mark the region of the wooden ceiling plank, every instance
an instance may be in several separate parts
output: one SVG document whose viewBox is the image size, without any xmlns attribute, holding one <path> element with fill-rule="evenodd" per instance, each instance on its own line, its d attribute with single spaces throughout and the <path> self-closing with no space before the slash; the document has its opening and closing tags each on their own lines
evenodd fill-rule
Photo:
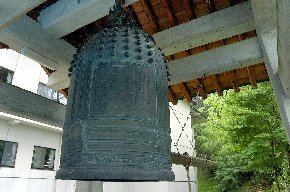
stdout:
<svg viewBox="0 0 290 192">
<path fill-rule="evenodd" d="M 172 103 L 173 105 L 177 105 L 178 101 L 175 96 L 170 86 L 168 88 L 168 95 L 169 99 Z"/>
<path fill-rule="evenodd" d="M 255 67 L 253 66 L 248 66 L 247 69 L 251 84 L 253 88 L 257 88 L 257 81 L 255 73 Z"/>
<path fill-rule="evenodd" d="M 183 93 L 183 95 L 186 100 L 186 101 L 191 102 L 192 101 L 192 97 L 191 97 L 187 88 L 184 82 L 178 84 L 182 93 Z"/>
</svg>

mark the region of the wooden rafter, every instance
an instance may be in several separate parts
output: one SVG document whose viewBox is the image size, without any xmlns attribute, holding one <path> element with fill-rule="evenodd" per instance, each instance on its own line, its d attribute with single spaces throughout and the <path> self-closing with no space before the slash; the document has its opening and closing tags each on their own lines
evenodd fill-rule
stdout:
<svg viewBox="0 0 290 192">
<path fill-rule="evenodd" d="M 140 26 L 143 27 L 144 30 L 150 34 L 153 34 L 157 32 L 158 30 L 158 26 L 153 17 L 152 12 L 148 7 L 147 3 L 149 2 L 142 0 L 140 0 L 133 4 L 132 3 L 132 7 L 134 11 L 135 12 L 138 19 L 136 19 L 140 22 Z"/>
<path fill-rule="evenodd" d="M 196 18 L 196 15 L 194 11 L 193 11 L 195 6 L 194 3 L 194 1 L 190 0 L 185 0 L 186 4 L 186 6 L 190 7 L 190 11 L 191 9 L 190 14 L 190 19 L 191 17 L 190 21 L 191 20 Z"/>
<path fill-rule="evenodd" d="M 216 168 L 217 166 L 216 162 L 208 160 L 206 160 L 194 157 L 188 157 L 190 156 L 175 153 L 171 153 L 171 160 L 173 164 L 182 165 L 187 165 L 200 168 Z"/>
<path fill-rule="evenodd" d="M 178 22 L 178 24 L 181 24 L 189 21 L 194 19 L 195 18 L 195 14 L 193 10 L 194 10 L 194 1 L 190 0 L 168 0 L 172 5 L 172 7 L 174 11 L 175 16 Z"/>
<path fill-rule="evenodd" d="M 160 31 L 160 25 L 158 21 L 158 18 L 153 9 L 152 5 L 149 0 L 141 0 L 142 4 L 147 10 L 146 13 L 147 11 L 147 16 L 153 19 L 150 19 L 154 29 L 155 29 L 155 33 Z"/>
<path fill-rule="evenodd" d="M 68 98 L 68 88 L 66 88 L 59 91 L 66 97 L 64 98 Z"/>
<path fill-rule="evenodd" d="M 170 86 L 168 88 L 168 94 L 169 100 L 173 103 L 171 104 L 176 105 L 178 101 L 173 92 Z"/>
<path fill-rule="evenodd" d="M 254 67 L 252 66 L 248 66 L 247 69 L 251 84 L 253 88 L 257 88 L 257 83 Z"/>
<path fill-rule="evenodd" d="M 211 13 L 212 12 L 212 8 L 209 4 L 208 0 L 198 0 L 200 1 L 195 1 L 195 12 L 197 17 L 199 17 L 207 15 Z"/>
<path fill-rule="evenodd" d="M 223 95 L 223 91 L 220 83 L 217 75 L 213 75 L 213 79 L 215 80 L 213 80 L 215 88 L 219 96 L 222 96 Z"/>
<path fill-rule="evenodd" d="M 8 49 L 9 47 L 9 46 L 1 42 L 0 43 L 0 49 Z"/>
<path fill-rule="evenodd" d="M 215 4 L 215 7 L 218 12 L 220 10 L 226 8 L 230 6 L 230 0 L 214 0 Z"/>
<path fill-rule="evenodd" d="M 192 100 L 192 99 L 188 90 L 185 84 L 186 83 L 181 82 L 183 83 L 179 83 L 179 87 L 181 91 L 184 96 L 184 98 L 187 100 L 185 101 L 191 102 Z"/>
<path fill-rule="evenodd" d="M 167 16 L 168 15 L 170 22 L 171 20 L 172 26 L 174 26 L 178 25 L 178 22 L 175 16 L 173 9 L 172 2 L 169 0 L 170 1 L 164 0 L 162 0 L 162 3 L 168 7 L 167 11 L 166 12 Z"/>
<path fill-rule="evenodd" d="M 209 4 L 211 7 L 212 12 L 214 12 L 218 9 L 216 9 L 216 5 L 214 0 L 208 0 L 209 2 Z"/>
<path fill-rule="evenodd" d="M 196 80 L 197 82 L 197 87 L 199 94 L 203 97 L 201 98 L 206 99 L 207 98 L 206 91 L 204 87 L 201 79 L 200 78 Z"/>
<path fill-rule="evenodd" d="M 128 6 L 128 9 L 134 19 L 137 23 L 140 28 L 142 28 L 142 25 L 139 19 L 138 18 L 137 14 L 132 5 L 132 4 Z"/>
<path fill-rule="evenodd" d="M 237 76 L 236 70 L 232 70 L 230 73 L 230 79 L 232 83 L 232 85 L 236 93 L 240 92 L 240 86 L 238 81 Z"/>
</svg>

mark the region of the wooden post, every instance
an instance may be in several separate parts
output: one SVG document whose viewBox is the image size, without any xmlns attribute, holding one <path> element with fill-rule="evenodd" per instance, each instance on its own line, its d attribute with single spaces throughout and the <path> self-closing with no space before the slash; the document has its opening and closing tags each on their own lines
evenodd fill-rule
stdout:
<svg viewBox="0 0 290 192">
<path fill-rule="evenodd" d="M 190 166 L 201 168 L 216 168 L 217 166 L 216 162 L 211 161 L 189 156 L 175 153 L 171 153 L 171 159 L 173 164 L 180 165 L 186 165 L 190 164 Z"/>
</svg>

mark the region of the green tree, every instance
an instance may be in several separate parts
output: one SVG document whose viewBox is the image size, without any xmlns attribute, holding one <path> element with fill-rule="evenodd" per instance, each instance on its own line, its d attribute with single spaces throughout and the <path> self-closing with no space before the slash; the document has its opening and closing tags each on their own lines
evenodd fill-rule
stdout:
<svg viewBox="0 0 290 192">
<path fill-rule="evenodd" d="M 236 93 L 232 90 L 226 91 L 224 96 L 220 97 L 214 94 L 204 101 L 204 106 L 203 111 L 207 113 L 208 117 L 207 123 L 195 127 L 196 134 L 197 152 L 200 157 L 212 159 L 217 161 L 219 166 L 216 171 L 216 179 L 219 185 L 220 191 L 238 191 L 244 183 L 251 181 L 253 186 L 263 189 L 270 188 L 275 185 L 279 191 L 286 186 L 289 170 L 289 147 L 284 129 L 282 125 L 276 103 L 271 86 L 269 82 L 259 83 L 258 89 L 253 89 L 249 86 L 242 87 L 240 93 Z"/>
</svg>

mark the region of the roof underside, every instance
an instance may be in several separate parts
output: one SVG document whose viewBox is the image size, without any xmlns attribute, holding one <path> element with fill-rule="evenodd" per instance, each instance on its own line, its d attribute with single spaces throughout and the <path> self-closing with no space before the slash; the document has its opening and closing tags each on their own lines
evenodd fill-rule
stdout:
<svg viewBox="0 0 290 192">
<path fill-rule="evenodd" d="M 194 20 L 201 17 L 238 4 L 246 1 L 244 0 L 141 0 L 129 5 L 126 9 L 130 11 L 140 27 L 144 29 L 148 33 L 153 35 L 171 28 Z M 260 61 L 249 66 L 237 68 L 233 70 L 204 76 L 197 78 L 192 78 L 191 80 L 169 85 L 169 99 L 175 105 L 179 99 L 185 99 L 190 102 L 193 96 L 199 95 L 206 99 L 206 94 L 216 92 L 220 95 L 222 95 L 223 90 L 232 89 L 238 92 L 240 86 L 247 85 L 257 86 L 257 82 L 265 81 L 269 79 L 265 65 Z M 172 54 L 165 54 L 170 66 L 170 62 L 179 60 L 208 51 L 256 37 L 256 33 L 254 29 L 228 38 L 227 38 L 205 44 Z M 96 29 L 102 26 L 106 23 L 106 16 L 62 37 L 66 41 L 75 47 L 80 46 L 87 36 L 95 32 Z M 48 0 L 26 14 L 36 21 L 43 10 L 48 7 L 57 2 L 59 0 Z M 66 94 L 69 89 L 63 89 Z M 50 70 L 46 71 L 50 73 L 54 71 Z M 5 45 L 0 44 L 0 46 L 5 47 Z"/>
</svg>

